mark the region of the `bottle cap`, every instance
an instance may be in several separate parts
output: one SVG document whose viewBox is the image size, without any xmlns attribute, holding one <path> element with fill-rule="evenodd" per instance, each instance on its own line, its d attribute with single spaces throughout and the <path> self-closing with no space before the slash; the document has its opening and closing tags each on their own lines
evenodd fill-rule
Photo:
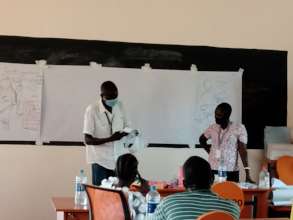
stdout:
<svg viewBox="0 0 293 220">
<path fill-rule="evenodd" d="M 156 190 L 156 186 L 155 185 L 151 185 L 150 187 L 150 191 L 155 191 Z"/>
</svg>

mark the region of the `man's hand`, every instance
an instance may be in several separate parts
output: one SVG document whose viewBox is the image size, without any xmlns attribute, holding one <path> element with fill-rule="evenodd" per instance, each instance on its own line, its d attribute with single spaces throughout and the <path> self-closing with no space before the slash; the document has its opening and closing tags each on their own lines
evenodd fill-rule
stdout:
<svg viewBox="0 0 293 220">
<path fill-rule="evenodd" d="M 128 133 L 118 131 L 113 134 L 112 135 L 110 138 L 111 141 L 115 141 L 119 140 L 125 136 L 129 135 L 128 134 Z"/>
<path fill-rule="evenodd" d="M 199 139 L 200 146 L 204 148 L 209 155 L 210 151 L 211 146 L 207 144 L 207 140 L 209 140 L 203 135 L 205 134 L 202 134 Z"/>
</svg>

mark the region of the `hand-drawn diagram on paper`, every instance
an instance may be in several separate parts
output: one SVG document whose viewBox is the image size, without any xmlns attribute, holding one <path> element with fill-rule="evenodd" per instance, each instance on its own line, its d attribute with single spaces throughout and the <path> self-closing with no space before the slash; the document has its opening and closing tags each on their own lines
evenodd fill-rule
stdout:
<svg viewBox="0 0 293 220">
<path fill-rule="evenodd" d="M 0 63 L 0 129 L 1 133 L 8 133 L 6 134 L 17 132 L 24 135 L 26 130 L 36 132 L 40 130 L 41 111 L 42 91 L 42 85 L 43 79 L 39 69 L 36 65 L 18 64 L 14 64 Z"/>
<path fill-rule="evenodd" d="M 214 111 L 216 106 L 222 102 L 226 102 L 229 98 L 229 93 L 228 93 L 230 88 L 227 86 L 229 82 L 220 79 L 212 81 L 210 79 L 202 77 L 201 82 L 197 87 L 197 103 L 196 101 L 198 108 L 197 117 L 196 119 L 197 123 L 206 123 L 207 121 L 211 124 L 214 120 Z"/>
<path fill-rule="evenodd" d="M 231 117 L 231 120 L 235 122 L 241 122 L 242 84 L 242 72 L 203 72 L 197 72 L 196 89 L 197 90 L 196 95 L 197 95 L 196 102 L 196 114 L 195 122 L 197 125 L 196 139 L 213 123 L 215 123 L 214 112 L 217 105 L 223 102 L 227 102 L 231 105 L 233 109 Z"/>
</svg>

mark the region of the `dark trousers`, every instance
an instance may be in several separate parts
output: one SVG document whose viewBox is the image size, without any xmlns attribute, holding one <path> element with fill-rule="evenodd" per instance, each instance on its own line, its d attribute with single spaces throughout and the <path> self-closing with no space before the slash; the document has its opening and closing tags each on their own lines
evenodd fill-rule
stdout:
<svg viewBox="0 0 293 220">
<path fill-rule="evenodd" d="M 115 176 L 115 174 L 114 170 L 111 170 L 104 167 L 96 163 L 95 163 L 93 164 L 92 165 L 92 184 L 97 186 L 101 185 L 101 181 L 111 176 Z"/>
<path fill-rule="evenodd" d="M 227 181 L 230 181 L 237 182 L 238 184 L 239 180 L 239 171 L 227 171 Z M 218 170 L 212 170 L 212 171 L 214 175 L 217 174 L 218 174 Z"/>
</svg>

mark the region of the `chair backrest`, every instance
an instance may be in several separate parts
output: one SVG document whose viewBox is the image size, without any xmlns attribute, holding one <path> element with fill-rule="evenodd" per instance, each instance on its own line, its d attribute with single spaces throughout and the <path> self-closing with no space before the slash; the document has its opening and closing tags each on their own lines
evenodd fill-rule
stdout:
<svg viewBox="0 0 293 220">
<path fill-rule="evenodd" d="M 293 157 L 291 156 L 282 156 L 277 160 L 276 165 L 277 172 L 279 179 L 283 181 L 285 184 L 289 185 L 293 185 Z"/>
<path fill-rule="evenodd" d="M 89 215 L 91 220 L 130 220 L 130 213 L 128 203 L 124 193 L 120 190 L 109 189 L 85 184 L 85 189 L 88 197 L 89 203 L 89 209 L 90 215 Z"/>
<path fill-rule="evenodd" d="M 243 209 L 244 205 L 244 194 L 241 188 L 234 182 L 228 181 L 226 181 L 224 182 L 217 183 L 212 186 L 212 191 L 216 193 L 220 197 L 226 199 L 232 200 L 236 202 L 239 206 L 241 211 Z"/>
<path fill-rule="evenodd" d="M 233 216 L 226 212 L 222 211 L 212 211 L 201 215 L 196 219 L 198 220 L 234 220 Z"/>
</svg>

